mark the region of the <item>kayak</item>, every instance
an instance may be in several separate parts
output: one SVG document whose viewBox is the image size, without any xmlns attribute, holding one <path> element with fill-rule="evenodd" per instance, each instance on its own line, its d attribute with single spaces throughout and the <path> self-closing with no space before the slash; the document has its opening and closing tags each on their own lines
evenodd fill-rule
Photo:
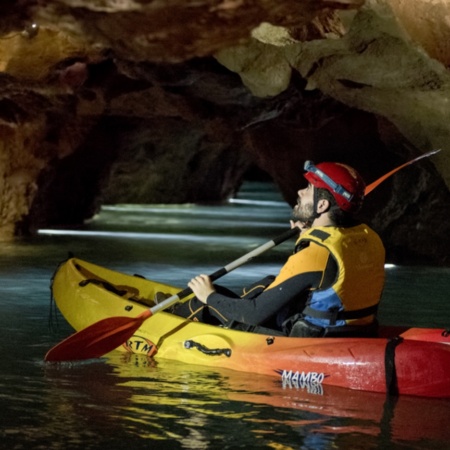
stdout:
<svg viewBox="0 0 450 450">
<path fill-rule="evenodd" d="M 329 386 L 399 395 L 410 395 L 450 399 L 450 335 L 445 329 L 413 328 L 380 328 L 379 337 L 351 337 L 303 338 L 245 332 L 197 322 L 177 316 L 162 310 L 145 320 L 129 339 L 115 350 L 143 355 L 155 359 L 173 360 L 186 363 L 278 377 L 284 386 L 305 389 L 309 392 L 320 391 Z M 104 319 L 118 316 L 134 318 L 155 305 L 155 299 L 160 293 L 173 295 L 179 292 L 179 288 L 147 279 L 141 276 L 122 273 L 76 258 L 70 258 L 58 267 L 52 279 L 52 295 L 59 310 L 70 325 L 78 331 Z"/>
</svg>

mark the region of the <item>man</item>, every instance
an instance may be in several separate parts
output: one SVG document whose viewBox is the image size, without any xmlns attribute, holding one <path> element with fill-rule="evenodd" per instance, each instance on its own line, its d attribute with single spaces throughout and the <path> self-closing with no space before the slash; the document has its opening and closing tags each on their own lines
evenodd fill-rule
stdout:
<svg viewBox="0 0 450 450">
<path fill-rule="evenodd" d="M 264 331 L 261 326 L 278 329 L 291 336 L 341 336 L 372 335 L 376 328 L 376 311 L 384 284 L 384 247 L 378 235 L 366 225 L 355 222 L 354 215 L 361 207 L 364 198 L 365 182 L 353 168 L 343 164 L 326 162 L 316 166 L 308 160 L 304 167 L 308 187 L 298 190 L 298 200 L 292 213 L 297 222 L 291 221 L 291 226 L 300 228 L 300 235 L 296 243 L 295 253 L 289 257 L 277 276 L 258 283 L 240 297 L 232 292 L 213 284 L 207 275 L 201 274 L 188 283 L 196 297 L 175 309 L 175 314 L 210 323 L 221 323 L 228 327 L 238 323 L 241 330 L 244 324 L 253 326 L 254 331 Z"/>
</svg>

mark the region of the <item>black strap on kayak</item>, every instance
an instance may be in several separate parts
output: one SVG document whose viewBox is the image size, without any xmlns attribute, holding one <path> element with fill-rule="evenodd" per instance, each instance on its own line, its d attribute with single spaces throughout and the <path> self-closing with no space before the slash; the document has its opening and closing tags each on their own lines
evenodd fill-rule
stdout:
<svg viewBox="0 0 450 450">
<path fill-rule="evenodd" d="M 378 304 L 362 309 L 348 311 L 342 311 L 334 310 L 322 311 L 314 309 L 309 306 L 306 306 L 302 313 L 304 316 L 308 316 L 319 319 L 327 319 L 330 321 L 330 325 L 335 325 L 338 320 L 349 320 L 362 318 L 376 313 L 378 309 Z"/>
<path fill-rule="evenodd" d="M 204 354 L 213 356 L 224 355 L 228 357 L 230 357 L 232 352 L 230 348 L 218 349 L 210 349 L 203 345 L 199 343 L 192 340 L 188 340 L 184 342 L 184 347 L 187 349 L 195 348 Z"/>
<path fill-rule="evenodd" d="M 404 339 L 398 336 L 388 340 L 385 351 L 385 371 L 386 387 L 386 391 L 388 395 L 396 396 L 399 394 L 398 389 L 396 369 L 395 362 L 395 355 L 396 347 L 402 343 Z"/>
</svg>

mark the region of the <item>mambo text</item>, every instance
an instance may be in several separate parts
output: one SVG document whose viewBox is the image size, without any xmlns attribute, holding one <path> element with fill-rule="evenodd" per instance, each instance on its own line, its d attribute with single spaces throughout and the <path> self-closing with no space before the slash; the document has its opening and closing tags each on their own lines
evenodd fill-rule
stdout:
<svg viewBox="0 0 450 450">
<path fill-rule="evenodd" d="M 303 388 L 311 386 L 321 385 L 324 379 L 324 378 L 328 376 L 323 373 L 311 372 L 302 372 L 296 371 L 296 372 L 284 370 L 277 370 L 276 372 L 281 375 L 283 385 L 286 384 L 293 385 L 296 387 Z"/>
</svg>

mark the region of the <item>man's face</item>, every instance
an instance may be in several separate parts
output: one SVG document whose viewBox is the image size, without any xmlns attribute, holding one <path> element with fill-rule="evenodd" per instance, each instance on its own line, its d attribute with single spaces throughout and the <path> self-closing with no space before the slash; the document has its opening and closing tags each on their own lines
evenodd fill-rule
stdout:
<svg viewBox="0 0 450 450">
<path fill-rule="evenodd" d="M 298 196 L 297 203 L 293 209 L 293 216 L 297 219 L 302 222 L 306 222 L 311 221 L 314 217 L 314 205 L 313 207 L 314 199 L 314 187 L 309 183 L 307 187 L 298 191 Z"/>
</svg>

